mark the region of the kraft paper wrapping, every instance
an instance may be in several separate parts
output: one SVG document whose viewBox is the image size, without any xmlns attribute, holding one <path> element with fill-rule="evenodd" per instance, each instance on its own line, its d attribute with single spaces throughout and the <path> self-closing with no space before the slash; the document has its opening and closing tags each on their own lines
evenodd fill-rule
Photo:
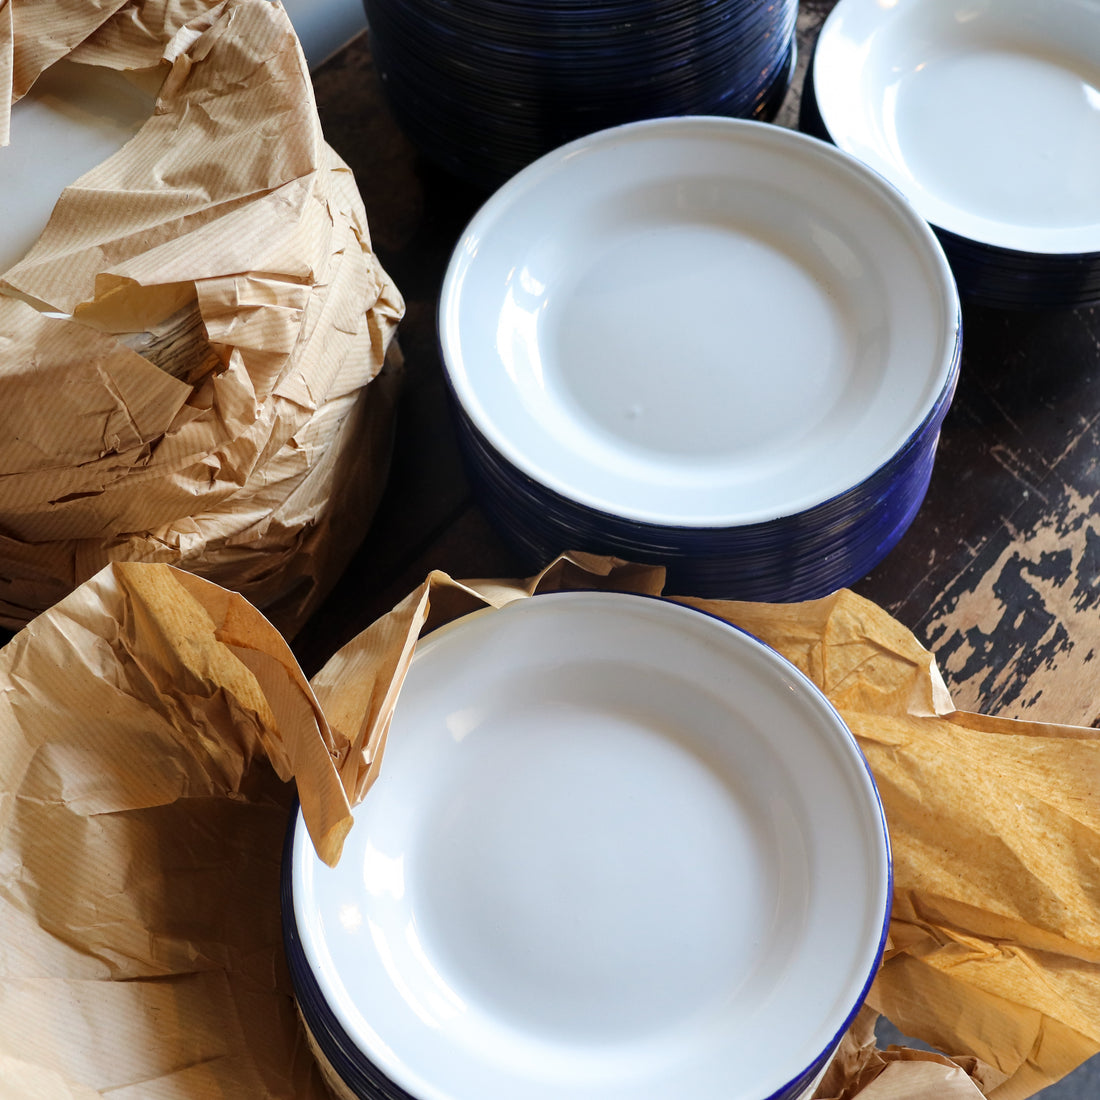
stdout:
<svg viewBox="0 0 1100 1100">
<path fill-rule="evenodd" d="M 19 633 L 0 653 L 0 1074 L 6 1097 L 313 1100 L 324 1095 L 323 1081 L 299 1029 L 280 944 L 277 879 L 294 778 L 313 842 L 327 862 L 336 862 L 356 804 L 379 773 L 390 719 L 418 636 L 462 614 L 546 590 L 595 587 L 658 594 L 661 571 L 576 554 L 529 581 L 457 581 L 438 573 L 333 657 L 308 684 L 283 637 L 241 596 L 169 566 L 120 562 L 105 569 Z M 1100 1049 L 1100 916 L 1095 869 L 1100 861 L 1100 743 L 1095 730 L 1009 721 L 954 711 L 932 658 L 903 627 L 870 602 L 844 591 L 822 600 L 789 606 L 692 601 L 769 641 L 814 679 L 833 700 L 862 744 L 879 783 L 892 836 L 897 885 L 885 965 L 816 1095 L 858 1100 L 1023 1100 Z M 875 1048 L 873 1025 L 878 1011 L 944 1053 Z"/>
<path fill-rule="evenodd" d="M 387 473 L 392 410 L 401 369 L 392 338 L 405 304 L 373 253 L 364 209 L 352 173 L 323 139 L 304 58 L 284 10 L 266 0 L 37 1 L 33 4 L 0 3 L 0 74 L 11 73 L 12 102 L 56 61 L 121 68 L 159 88 L 153 113 L 131 142 L 64 191 L 46 228 L 29 252 L 0 279 L 0 625 L 17 628 L 113 560 L 173 563 L 245 594 L 290 636 L 334 582 L 365 532 Z"/>
</svg>

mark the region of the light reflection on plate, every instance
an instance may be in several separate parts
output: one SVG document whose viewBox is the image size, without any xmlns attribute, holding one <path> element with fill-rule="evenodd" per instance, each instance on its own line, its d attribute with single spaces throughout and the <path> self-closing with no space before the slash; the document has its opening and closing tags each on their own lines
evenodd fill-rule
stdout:
<svg viewBox="0 0 1100 1100">
<path fill-rule="evenodd" d="M 1036 254 L 1100 253 L 1100 70 L 1100 4 L 1093 0 L 902 0 L 885 8 L 876 0 L 841 0 L 823 25 L 814 60 L 813 86 L 819 112 L 832 140 L 893 182 L 932 224 L 975 242 Z"/>
<path fill-rule="evenodd" d="M 464 416 L 504 459 L 538 484 L 588 508 L 639 523 L 717 529 L 791 516 L 852 489 L 886 464 L 922 425 L 951 383 L 957 349 L 957 297 L 947 262 L 927 226 L 895 191 L 849 158 L 805 136 L 758 123 L 707 117 L 644 122 L 602 132 L 550 154 L 505 185 L 477 214 L 455 252 L 441 293 L 440 334 L 447 375 Z"/>
<path fill-rule="evenodd" d="M 710 617 L 668 602 L 614 594 L 573 593 L 543 596 L 466 618 L 429 638 L 418 651 L 402 691 L 380 777 L 360 807 L 337 869 L 320 864 L 302 827 L 294 835 L 288 869 L 293 882 L 291 964 L 308 966 L 310 983 L 299 983 L 301 1012 L 323 1048 L 370 1065 L 418 1100 L 655 1100 L 676 1094 L 700 1100 L 749 1100 L 799 1095 L 828 1058 L 877 965 L 889 902 L 889 850 L 880 806 L 866 763 L 839 717 L 807 680 L 760 642 Z"/>
</svg>

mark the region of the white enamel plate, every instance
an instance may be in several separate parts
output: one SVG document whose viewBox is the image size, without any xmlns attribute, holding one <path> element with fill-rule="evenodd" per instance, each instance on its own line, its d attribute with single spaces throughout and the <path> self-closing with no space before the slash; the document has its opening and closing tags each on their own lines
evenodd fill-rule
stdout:
<svg viewBox="0 0 1100 1100">
<path fill-rule="evenodd" d="M 337 869 L 320 864 L 299 821 L 292 855 L 293 911 L 305 957 L 339 1025 L 372 1063 L 418 1100 L 669 1100 L 762 1100 L 828 1053 L 859 1002 L 879 957 L 889 899 L 889 849 L 874 783 L 850 732 L 816 689 L 771 649 L 713 618 L 671 603 L 615 594 L 571 593 L 537 597 L 465 619 L 429 638 L 416 654 L 397 708 L 380 777 L 362 804 Z"/>
<path fill-rule="evenodd" d="M 154 112 L 155 96 L 132 83 L 124 74 L 103 68 L 61 61 L 42 74 L 25 97 L 12 106 L 11 143 L 0 149 L 0 176 L 3 180 L 4 219 L 0 219 L 0 273 L 7 270 L 22 258 L 44 229 L 62 190 L 125 146 Z"/>
<path fill-rule="evenodd" d="M 814 61 L 814 89 L 821 116 L 833 141 L 892 181 L 932 224 L 979 243 L 1037 254 L 1073 254 L 1100 251 L 1100 0 L 840 0 L 823 26 Z"/>
<path fill-rule="evenodd" d="M 922 422 L 948 382 L 955 347 L 958 305 L 950 270 L 932 233 L 900 195 L 864 166 L 822 142 L 766 124 L 718 118 L 675 118 L 638 123 L 597 133 L 550 154 L 513 178 L 476 215 L 451 259 L 440 306 L 441 346 L 451 384 L 464 411 L 493 447 L 522 472 L 574 501 L 607 513 L 666 526 L 727 527 L 793 515 L 855 487 L 891 458 Z"/>
</svg>

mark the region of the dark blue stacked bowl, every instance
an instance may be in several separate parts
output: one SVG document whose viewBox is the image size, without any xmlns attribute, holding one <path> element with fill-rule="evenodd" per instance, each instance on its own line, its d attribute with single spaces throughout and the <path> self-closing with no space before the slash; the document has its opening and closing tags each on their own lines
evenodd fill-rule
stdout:
<svg viewBox="0 0 1100 1100">
<path fill-rule="evenodd" d="M 557 0 L 365 0 L 372 52 L 396 120 L 421 153 L 454 174 L 484 188 L 492 188 L 547 151 L 584 134 L 636 119 L 686 114 L 769 119 L 778 111 L 794 68 L 796 0 L 602 0 L 595 4 Z"/>
</svg>

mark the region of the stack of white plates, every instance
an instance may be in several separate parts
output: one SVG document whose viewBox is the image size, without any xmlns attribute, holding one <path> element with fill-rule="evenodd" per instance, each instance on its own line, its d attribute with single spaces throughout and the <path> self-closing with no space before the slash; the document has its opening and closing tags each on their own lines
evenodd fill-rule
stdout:
<svg viewBox="0 0 1100 1100">
<path fill-rule="evenodd" d="M 926 492 L 942 421 L 956 386 L 960 349 L 959 303 L 951 272 L 934 234 L 901 195 L 863 165 L 821 141 L 762 123 L 712 118 L 680 118 L 632 124 L 591 135 L 546 156 L 503 186 L 476 215 L 453 255 L 443 286 L 439 321 L 442 355 L 473 483 L 485 511 L 534 568 L 569 549 L 615 554 L 669 567 L 669 592 L 767 601 L 807 599 L 854 582 L 876 565 L 907 529 Z"/>
<path fill-rule="evenodd" d="M 809 1095 L 862 1000 L 881 958 L 891 895 L 889 841 L 874 781 L 852 735 L 821 693 L 775 651 L 725 623 L 671 602 L 619 594 L 568 593 L 542 596 L 468 617 L 431 636 L 417 649 L 394 716 L 380 777 L 361 804 L 337 868 L 319 862 L 299 816 L 288 839 L 282 884 L 287 951 L 302 1017 L 335 1091 L 364 1100 L 669 1100 L 788 1100 Z"/>
<path fill-rule="evenodd" d="M 570 139 L 608 126 L 642 118 L 694 113 L 770 119 L 786 93 L 794 63 L 797 0 L 597 0 L 462 0 L 365 0 L 373 57 L 395 117 L 419 150 L 457 175 L 491 188 L 542 154 Z"/>
<path fill-rule="evenodd" d="M 1100 303 L 1100 9 L 1098 0 L 1006 0 L 979 4 L 958 0 L 840 0 L 823 26 L 803 97 L 802 129 L 831 140 L 893 182 L 938 231 L 964 297 L 978 304 L 1007 308 L 1064 307 Z"/>
</svg>

